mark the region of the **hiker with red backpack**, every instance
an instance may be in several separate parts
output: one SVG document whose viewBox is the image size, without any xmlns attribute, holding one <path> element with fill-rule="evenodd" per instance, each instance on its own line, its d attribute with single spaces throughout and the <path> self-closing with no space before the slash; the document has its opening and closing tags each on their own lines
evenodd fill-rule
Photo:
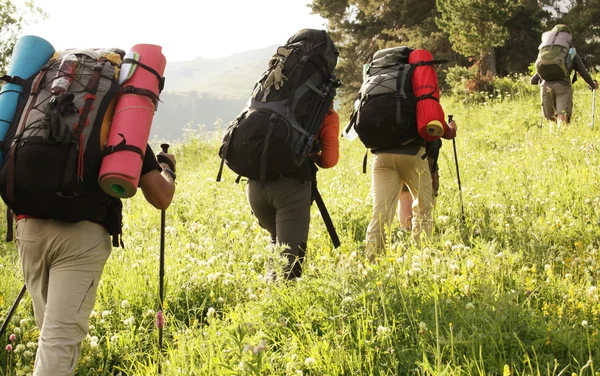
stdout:
<svg viewBox="0 0 600 376">
<path fill-rule="evenodd" d="M 576 81 L 578 72 L 593 91 L 598 88 L 598 82 L 593 80 L 573 46 L 571 32 L 568 26 L 563 24 L 558 24 L 551 30 L 543 33 L 538 55 L 535 65 L 536 73 L 531 79 L 531 84 L 540 86 L 540 93 L 543 116 L 550 121 L 557 122 L 558 126 L 569 123 L 572 115 L 573 103 L 573 97 L 572 84 Z M 577 71 L 571 81 L 571 74 L 573 70 Z"/>
<path fill-rule="evenodd" d="M 262 227 L 270 233 L 272 244 L 284 247 L 281 255 L 287 260 L 283 272 L 284 279 L 293 280 L 302 276 L 302 266 L 306 253 L 312 200 L 316 201 L 336 247 L 339 242 L 316 186 L 317 167 L 330 168 L 337 164 L 339 155 L 339 118 L 332 105 L 339 82 L 332 73 L 337 63 L 338 52 L 326 30 L 304 29 L 292 36 L 284 46 L 279 47 L 270 62 L 268 68 L 258 81 L 247 106 L 226 131 L 219 152 L 222 159 L 217 181 L 220 181 L 224 163 L 237 174 L 248 178 L 246 193 L 250 208 Z"/>
<path fill-rule="evenodd" d="M 118 72 L 125 52 L 118 49 L 70 50 L 55 54 L 41 71 L 24 84 L 23 105 L 3 142 L 5 159 L 0 172 L 0 192 L 4 201 L 17 218 L 16 243 L 27 289 L 32 299 L 35 318 L 40 331 L 33 375 L 74 375 L 84 340 L 88 332 L 89 317 L 95 303 L 96 293 L 104 266 L 111 252 L 111 246 L 121 246 L 122 208 L 121 200 L 106 193 L 98 183 L 100 168 L 104 155 L 110 151 L 105 149 L 105 117 L 111 116 L 108 110 L 120 91 Z M 156 157 L 148 144 L 144 151 L 131 148 L 124 139 L 121 147 L 139 152 L 142 162 L 139 184 L 147 201 L 156 208 L 164 210 L 170 205 L 175 189 L 175 157 L 171 154 L 162 152 Z M 71 77 L 61 91 L 53 90 L 53 83 L 67 76 Z M 61 63 L 67 55 L 77 69 L 62 70 Z M 148 69 L 140 65 L 137 69 Z"/>
<path fill-rule="evenodd" d="M 434 198 L 432 176 L 428 155 L 438 151 L 427 147 L 441 137 L 452 140 L 456 134 L 456 122 L 446 123 L 439 101 L 439 92 L 436 73 L 432 66 L 444 61 L 433 59 L 427 50 L 415 50 L 402 46 L 377 51 L 368 66 L 365 79 L 358 93 L 354 111 L 345 134 L 353 128 L 362 142 L 374 155 L 371 178 L 372 184 L 373 211 L 366 235 L 366 255 L 372 262 L 385 249 L 386 233 L 391 227 L 403 186 L 407 187 L 412 199 L 412 238 L 419 245 L 422 239 L 431 237 L 433 225 L 431 215 Z"/>
</svg>

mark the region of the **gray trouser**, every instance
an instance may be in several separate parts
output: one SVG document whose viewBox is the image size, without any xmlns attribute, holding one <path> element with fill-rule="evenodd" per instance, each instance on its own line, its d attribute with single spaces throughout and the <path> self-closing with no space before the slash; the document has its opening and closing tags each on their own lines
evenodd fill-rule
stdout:
<svg viewBox="0 0 600 376">
<path fill-rule="evenodd" d="M 254 214 L 259 221 L 260 225 L 270 233 L 274 244 L 286 244 L 288 248 L 283 253 L 288 259 L 288 267 L 285 271 L 285 277 L 289 279 L 299 277 L 302 271 L 301 266 L 305 253 L 310 221 L 311 191 L 311 182 L 287 178 L 282 178 L 277 180 L 266 182 L 263 188 L 258 180 L 249 180 L 247 187 L 247 199 Z"/>
</svg>

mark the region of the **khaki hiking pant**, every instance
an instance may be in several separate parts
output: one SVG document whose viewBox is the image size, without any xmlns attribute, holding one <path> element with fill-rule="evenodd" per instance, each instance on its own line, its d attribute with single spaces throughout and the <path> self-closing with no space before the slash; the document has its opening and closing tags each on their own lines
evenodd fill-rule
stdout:
<svg viewBox="0 0 600 376">
<path fill-rule="evenodd" d="M 270 233 L 273 244 L 286 244 L 288 249 L 281 253 L 288 259 L 288 266 L 284 270 L 286 279 L 293 279 L 301 276 L 302 270 L 302 265 L 305 255 L 310 224 L 311 192 L 311 182 L 288 178 L 281 178 L 273 181 L 267 181 L 263 187 L 258 180 L 249 180 L 247 186 L 247 199 L 254 214 L 257 218 L 261 227 L 265 228 Z"/>
<path fill-rule="evenodd" d="M 375 155 L 372 168 L 372 181 L 371 192 L 373 199 L 373 211 L 371 220 L 367 229 L 366 240 L 366 254 L 371 260 L 385 249 L 386 233 L 391 228 L 398 203 L 398 198 L 404 184 L 407 186 L 413 198 L 412 238 L 418 245 L 423 237 L 429 238 L 432 234 L 432 216 L 433 199 L 432 181 L 427 158 L 422 159 L 426 149 L 422 147 L 416 155 L 381 153 Z"/>
<path fill-rule="evenodd" d="M 570 119 L 572 115 L 573 105 L 573 93 L 571 84 L 569 82 L 557 81 L 545 81 L 540 88 L 540 93 L 542 104 L 542 109 L 544 117 L 549 120 L 555 119 L 557 115 L 566 114 Z"/>
<path fill-rule="evenodd" d="M 95 302 L 96 292 L 102 271 L 111 251 L 110 237 L 106 229 L 98 224 L 86 221 L 75 223 L 65 223 L 52 220 L 27 218 L 17 221 L 17 246 L 27 288 L 33 302 L 35 318 L 40 331 L 33 376 L 57 376 L 74 375 L 80 354 L 83 341 L 88 332 L 88 321 Z"/>
</svg>

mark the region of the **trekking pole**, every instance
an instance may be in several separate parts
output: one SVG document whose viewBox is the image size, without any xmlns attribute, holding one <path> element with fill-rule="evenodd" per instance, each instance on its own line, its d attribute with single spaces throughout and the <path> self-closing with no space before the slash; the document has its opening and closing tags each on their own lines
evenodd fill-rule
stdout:
<svg viewBox="0 0 600 376">
<path fill-rule="evenodd" d="M 159 278 L 159 302 L 156 320 L 156 325 L 158 328 L 158 345 L 161 356 L 164 354 L 163 343 L 164 312 L 162 311 L 163 307 L 164 285 L 164 274 L 165 252 L 165 229 L 166 215 L 165 210 L 161 210 L 161 221 L 160 244 Z M 168 153 L 169 144 L 163 143 L 161 147 L 163 153 Z M 161 369 L 162 359 L 159 359 L 158 364 L 158 374 L 162 375 Z"/>
<path fill-rule="evenodd" d="M 12 317 L 16 311 L 16 310 L 26 291 L 26 285 L 24 284 L 20 292 L 14 302 L 8 313 L 6 318 L 0 329 L 0 338 L 2 338 L 5 332 Z"/>
<path fill-rule="evenodd" d="M 461 206 L 462 222 L 465 223 L 464 204 L 463 206 L 462 191 L 461 184 L 457 154 L 456 147 L 455 138 L 452 139 L 454 155 L 456 170 L 459 192 L 460 202 Z M 453 115 L 448 115 L 448 123 L 451 123 L 453 120 Z"/>
<path fill-rule="evenodd" d="M 593 91 L 592 106 L 592 123 L 591 127 L 592 131 L 594 129 L 595 115 L 595 104 L 596 92 L 596 88 L 595 88 L 591 91 Z"/>
</svg>

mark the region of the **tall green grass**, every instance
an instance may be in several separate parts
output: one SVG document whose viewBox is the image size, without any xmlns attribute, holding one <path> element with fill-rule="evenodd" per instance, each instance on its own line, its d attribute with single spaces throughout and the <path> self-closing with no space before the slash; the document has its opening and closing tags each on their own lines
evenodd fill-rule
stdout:
<svg viewBox="0 0 600 376">
<path fill-rule="evenodd" d="M 226 169 L 224 182 L 216 183 L 218 138 L 192 134 L 185 143 L 171 147 L 178 159 L 177 197 L 167 212 L 166 244 L 165 353 L 162 357 L 157 348 L 157 330 L 154 323 L 158 292 L 160 213 L 145 203 L 141 193 L 125 202 L 124 249 L 114 248 L 103 276 L 91 322 L 90 337 L 85 340 L 78 375 L 153 375 L 160 360 L 164 375 L 600 375 L 600 293 L 597 288 L 600 275 L 600 123 L 591 131 L 591 93 L 582 89 L 575 92 L 575 115 L 569 127 L 558 129 L 540 118 L 538 97 L 500 98 L 478 105 L 464 106 L 447 98 L 443 103 L 447 114 L 453 114 L 459 128 L 456 144 L 466 223 L 461 222 L 461 210 L 452 141 L 444 141 L 440 157 L 440 192 L 435 210 L 435 239 L 423 249 L 411 245 L 408 233 L 390 228 L 389 245 L 377 264 L 365 262 L 363 241 L 371 210 L 370 177 L 360 171 L 365 150 L 359 142 L 341 139 L 341 158 L 337 167 L 319 172 L 319 187 L 343 244 L 334 250 L 317 208 L 313 207 L 307 259 L 303 278 L 293 283 L 268 283 L 264 278 L 266 261 L 277 256 L 268 247 L 268 234 L 259 227 L 245 200 L 244 184 L 235 184 L 235 175 Z M 17 339 L 0 338 L 0 375 L 23 375 L 31 372 L 37 334 L 28 296 L 21 304 L 9 330 Z M 4 316 L 21 287 L 22 277 L 14 244 L 3 244 L 0 253 L 0 318 Z M 14 351 L 4 350 L 10 342 Z"/>
</svg>

